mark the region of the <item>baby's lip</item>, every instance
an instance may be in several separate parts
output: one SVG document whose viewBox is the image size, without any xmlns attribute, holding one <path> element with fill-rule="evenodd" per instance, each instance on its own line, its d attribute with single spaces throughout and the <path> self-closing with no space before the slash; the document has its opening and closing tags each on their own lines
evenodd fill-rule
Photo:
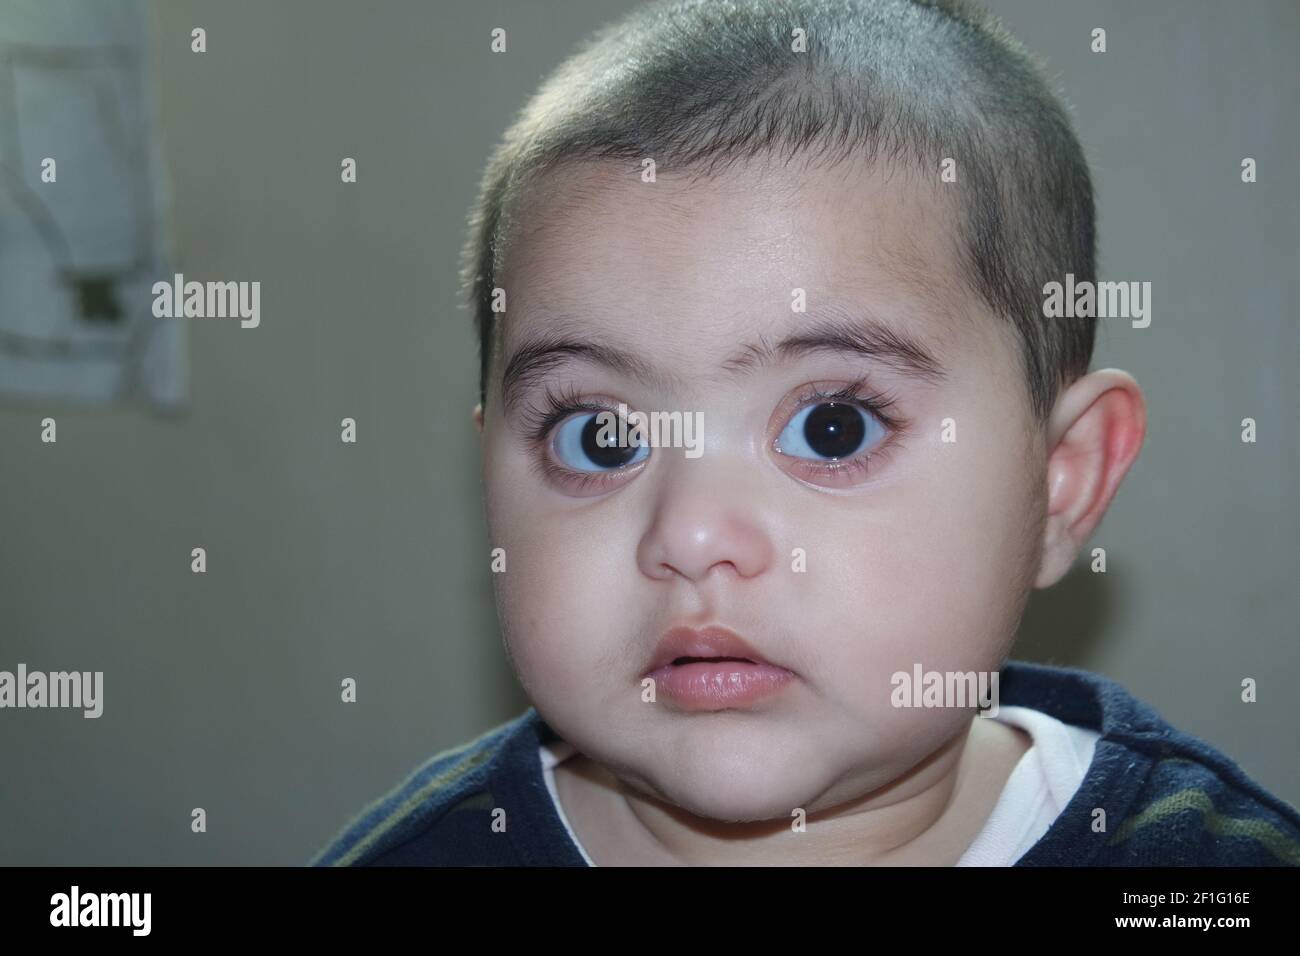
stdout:
<svg viewBox="0 0 1300 956">
<path fill-rule="evenodd" d="M 681 658 L 724 659 L 742 660 L 772 666 L 780 666 L 768 660 L 732 630 L 718 625 L 712 625 L 703 628 L 675 627 L 669 630 L 660 641 L 642 677 L 647 676 Z"/>
</svg>

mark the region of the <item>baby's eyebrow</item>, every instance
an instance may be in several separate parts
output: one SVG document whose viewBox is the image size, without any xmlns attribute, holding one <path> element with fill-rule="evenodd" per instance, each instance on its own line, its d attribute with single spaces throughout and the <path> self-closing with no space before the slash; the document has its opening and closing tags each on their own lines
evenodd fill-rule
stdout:
<svg viewBox="0 0 1300 956">
<path fill-rule="evenodd" d="M 510 410 L 529 387 L 553 369 L 577 357 L 655 386 L 668 390 L 683 383 L 682 376 L 665 373 L 627 350 L 601 343 L 583 340 L 555 331 L 548 331 L 524 342 L 512 355 L 503 372 L 502 387 L 505 409 Z"/>
<path fill-rule="evenodd" d="M 932 349 L 921 339 L 893 327 L 868 314 L 851 315 L 834 311 L 792 335 L 784 338 L 773 347 L 766 344 L 746 345 L 723 365 L 729 371 L 740 372 L 817 352 L 843 352 L 859 355 L 882 363 L 901 373 L 915 377 L 935 385 L 946 378 L 947 370 Z"/>
<path fill-rule="evenodd" d="M 947 371 L 932 349 L 920 339 L 864 313 L 853 315 L 834 310 L 772 346 L 765 341 L 743 345 L 721 365 L 724 371 L 741 374 L 816 352 L 844 352 L 873 359 L 898 371 L 935 385 L 946 377 Z M 569 335 L 561 325 L 524 341 L 512 354 L 503 372 L 502 387 L 505 408 L 512 408 L 525 390 L 553 369 L 577 357 L 665 390 L 681 387 L 687 380 L 685 376 L 660 369 L 629 350 Z"/>
</svg>

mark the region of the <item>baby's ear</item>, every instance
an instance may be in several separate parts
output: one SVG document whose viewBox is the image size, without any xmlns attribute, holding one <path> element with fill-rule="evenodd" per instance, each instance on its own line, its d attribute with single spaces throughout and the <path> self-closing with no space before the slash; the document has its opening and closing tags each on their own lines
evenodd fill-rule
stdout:
<svg viewBox="0 0 1300 956">
<path fill-rule="evenodd" d="M 1047 588 L 1065 575 L 1082 547 L 1100 523 L 1121 482 L 1138 456 L 1146 431 L 1146 404 L 1144 394 L 1132 376 L 1120 369 L 1105 369 L 1087 374 L 1072 384 L 1058 400 L 1049 427 L 1048 502 L 1041 561 L 1035 587 Z"/>
<path fill-rule="evenodd" d="M 481 435 L 484 426 L 482 402 L 475 404 L 472 413 L 472 417 L 477 430 Z"/>
</svg>

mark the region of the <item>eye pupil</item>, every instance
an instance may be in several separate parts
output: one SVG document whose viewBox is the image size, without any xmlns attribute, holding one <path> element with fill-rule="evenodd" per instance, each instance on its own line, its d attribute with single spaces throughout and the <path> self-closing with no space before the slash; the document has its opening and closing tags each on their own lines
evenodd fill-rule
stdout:
<svg viewBox="0 0 1300 956">
<path fill-rule="evenodd" d="M 604 445 L 598 440 L 604 427 L 600 416 L 593 416 L 582 430 L 581 439 L 582 450 L 592 463 L 600 467 L 616 468 L 621 467 L 633 460 L 638 451 L 638 447 L 633 445 L 620 445 L 616 443 Z"/>
<path fill-rule="evenodd" d="M 865 436 L 865 422 L 856 407 L 845 403 L 829 402 L 818 405 L 810 412 L 804 423 L 804 437 L 809 446 L 816 454 L 828 458 L 841 458 L 852 454 L 861 444 Z"/>
</svg>

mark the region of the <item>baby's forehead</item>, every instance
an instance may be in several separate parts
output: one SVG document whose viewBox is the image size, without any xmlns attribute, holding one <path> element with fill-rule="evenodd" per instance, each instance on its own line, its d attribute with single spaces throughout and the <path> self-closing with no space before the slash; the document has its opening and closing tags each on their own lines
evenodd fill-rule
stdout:
<svg viewBox="0 0 1300 956">
<path fill-rule="evenodd" d="M 786 163 L 765 157 L 741 161 L 713 174 L 691 169 L 644 168 L 623 162 L 573 162 L 535 175 L 522 185 L 507 212 L 498 247 L 503 260 L 499 274 L 509 271 L 520 259 L 550 253 L 547 265 L 573 248 L 608 247 L 611 243 L 667 258 L 694 241 L 712 239 L 716 248 L 766 260 L 785 253 L 793 265 L 802 250 L 825 259 L 864 257 L 935 273 L 954 273 L 952 258 L 957 238 L 957 198 L 906 163 L 887 166 L 850 159 L 829 167 L 812 166 L 805 158 Z"/>
<path fill-rule="evenodd" d="M 633 316 L 665 336 L 708 343 L 714 330 L 724 338 L 740 331 L 769 336 L 828 310 L 873 312 L 922 334 L 950 335 L 983 303 L 963 282 L 952 202 L 913 170 L 846 163 L 827 169 L 752 160 L 707 177 L 687 172 L 656 170 L 653 181 L 645 181 L 640 168 L 605 161 L 551 171 L 533 182 L 517 205 L 504 243 L 499 282 L 507 297 L 506 338 L 562 316 L 612 326 Z"/>
</svg>

